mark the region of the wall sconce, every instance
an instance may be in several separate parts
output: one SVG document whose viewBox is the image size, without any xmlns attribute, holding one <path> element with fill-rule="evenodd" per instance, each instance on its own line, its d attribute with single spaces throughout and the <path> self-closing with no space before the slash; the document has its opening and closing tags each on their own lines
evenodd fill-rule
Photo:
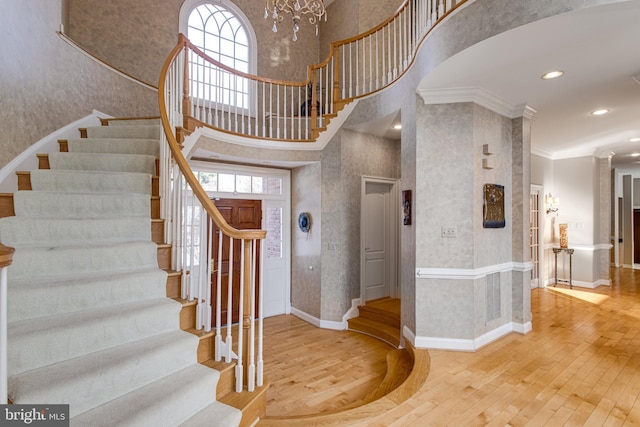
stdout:
<svg viewBox="0 0 640 427">
<path fill-rule="evenodd" d="M 546 208 L 546 214 L 548 215 L 552 213 L 556 215 L 558 214 L 560 200 L 559 197 L 553 197 L 550 193 L 545 195 L 545 199 L 544 200 Z"/>
</svg>

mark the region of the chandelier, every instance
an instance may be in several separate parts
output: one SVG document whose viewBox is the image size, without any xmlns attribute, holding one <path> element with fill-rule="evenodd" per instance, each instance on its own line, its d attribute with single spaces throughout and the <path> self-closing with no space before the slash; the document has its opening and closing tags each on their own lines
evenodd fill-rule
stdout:
<svg viewBox="0 0 640 427">
<path fill-rule="evenodd" d="M 299 30 L 299 25 L 301 20 L 304 15 L 311 15 L 306 17 L 311 25 L 315 25 L 316 29 L 316 37 L 318 34 L 318 24 L 323 15 L 327 20 L 325 6 L 323 0 L 265 0 L 265 19 L 270 17 L 274 20 L 273 28 L 273 32 L 277 32 L 277 24 L 283 22 L 285 13 L 289 13 L 292 15 L 293 29 L 293 41 L 297 41 L 297 33 Z"/>
</svg>

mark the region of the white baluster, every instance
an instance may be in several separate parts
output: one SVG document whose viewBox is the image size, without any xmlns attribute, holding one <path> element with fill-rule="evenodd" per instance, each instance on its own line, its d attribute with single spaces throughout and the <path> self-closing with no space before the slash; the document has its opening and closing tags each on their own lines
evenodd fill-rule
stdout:
<svg viewBox="0 0 640 427">
<path fill-rule="evenodd" d="M 232 352 L 232 316 L 233 306 L 232 302 L 233 288 L 233 270 L 234 258 L 233 256 L 234 252 L 233 248 L 234 244 L 234 239 L 229 236 L 229 249 L 228 272 L 228 287 L 227 310 L 227 336 L 226 345 L 227 345 L 225 357 L 225 363 L 231 363 L 233 353 Z"/>
<path fill-rule="evenodd" d="M 255 389 L 256 376 L 254 358 L 255 360 L 255 321 L 256 313 L 255 307 L 256 303 L 255 299 L 256 291 L 256 265 L 257 261 L 256 254 L 256 249 L 257 243 L 255 239 L 251 241 L 251 249 L 250 270 L 250 308 L 250 322 L 249 341 L 247 344 L 249 347 L 248 373 L 247 378 L 248 376 L 247 387 L 249 392 L 253 392 Z"/>
<path fill-rule="evenodd" d="M 218 241 L 218 249 L 217 254 L 218 258 L 217 262 L 216 285 L 216 332 L 215 355 L 215 360 L 220 361 L 222 357 L 222 340 L 221 321 L 222 279 L 222 254 L 223 240 L 224 236 L 220 229 L 217 231 Z"/>
<path fill-rule="evenodd" d="M 245 275 L 245 252 L 244 248 L 245 244 L 245 240 L 243 239 L 239 241 L 241 245 L 240 264 L 239 297 L 238 310 L 238 360 L 235 368 L 236 380 L 236 392 L 240 393 L 243 389 L 243 380 L 244 370 L 243 362 L 244 328 L 243 320 L 244 312 L 244 293 L 245 285 L 244 281 Z"/>
<path fill-rule="evenodd" d="M 205 240 L 206 254 L 206 275 L 203 281 L 205 288 L 205 310 L 204 314 L 205 318 L 204 326 L 205 332 L 210 332 L 212 328 L 212 280 L 211 282 L 213 263 L 213 221 L 204 210 L 203 214 L 207 219 L 207 224 L 208 236 Z M 205 224 L 203 220 L 201 224 Z"/>
<path fill-rule="evenodd" d="M 264 279 L 264 269 L 265 239 L 261 239 L 260 244 L 259 279 L 258 284 L 258 345 L 257 368 L 257 386 L 261 387 L 263 384 L 263 337 L 264 329 L 263 325 L 264 315 L 263 301 Z"/>
</svg>

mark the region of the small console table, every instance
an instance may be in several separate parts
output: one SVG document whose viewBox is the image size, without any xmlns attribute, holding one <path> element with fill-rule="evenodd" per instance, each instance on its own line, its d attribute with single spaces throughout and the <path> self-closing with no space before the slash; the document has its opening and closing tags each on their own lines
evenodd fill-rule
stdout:
<svg viewBox="0 0 640 427">
<path fill-rule="evenodd" d="M 557 259 L 558 257 L 558 253 L 565 251 L 569 256 L 569 285 L 572 290 L 572 256 L 574 252 L 574 249 L 567 248 L 563 248 L 557 247 L 559 248 L 552 248 L 555 256 L 555 280 L 554 287 L 558 284 L 558 263 Z"/>
</svg>

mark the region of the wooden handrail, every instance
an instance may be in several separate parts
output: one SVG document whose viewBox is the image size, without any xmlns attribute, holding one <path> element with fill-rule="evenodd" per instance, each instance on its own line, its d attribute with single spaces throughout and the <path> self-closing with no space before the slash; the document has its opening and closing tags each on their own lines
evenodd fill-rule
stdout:
<svg viewBox="0 0 640 427">
<path fill-rule="evenodd" d="M 351 43 L 356 41 L 361 40 L 377 32 L 395 20 L 400 14 L 409 4 L 410 0 L 405 0 L 398 8 L 396 12 L 391 17 L 384 21 L 380 24 L 365 32 L 352 37 L 331 43 L 331 46 L 339 46 Z"/>
<path fill-rule="evenodd" d="M 198 181 L 183 155 L 170 123 L 166 109 L 165 98 L 165 88 L 166 76 L 169 69 L 170 65 L 188 44 L 185 36 L 180 34 L 178 44 L 174 48 L 165 62 L 162 69 L 158 89 L 159 108 L 163 130 L 167 138 L 168 144 L 175 162 L 195 195 L 206 211 L 223 233 L 235 239 L 264 239 L 266 236 L 266 230 L 239 230 L 230 226 L 222 216 Z"/>
<path fill-rule="evenodd" d="M 305 86 L 310 82 L 310 78 L 303 82 L 297 82 L 274 79 L 256 76 L 239 71 L 220 62 L 212 58 L 202 51 L 188 40 L 184 34 L 180 33 L 178 37 L 184 38 L 187 47 L 199 56 L 217 67 L 237 76 L 256 81 L 290 86 Z"/>
</svg>

